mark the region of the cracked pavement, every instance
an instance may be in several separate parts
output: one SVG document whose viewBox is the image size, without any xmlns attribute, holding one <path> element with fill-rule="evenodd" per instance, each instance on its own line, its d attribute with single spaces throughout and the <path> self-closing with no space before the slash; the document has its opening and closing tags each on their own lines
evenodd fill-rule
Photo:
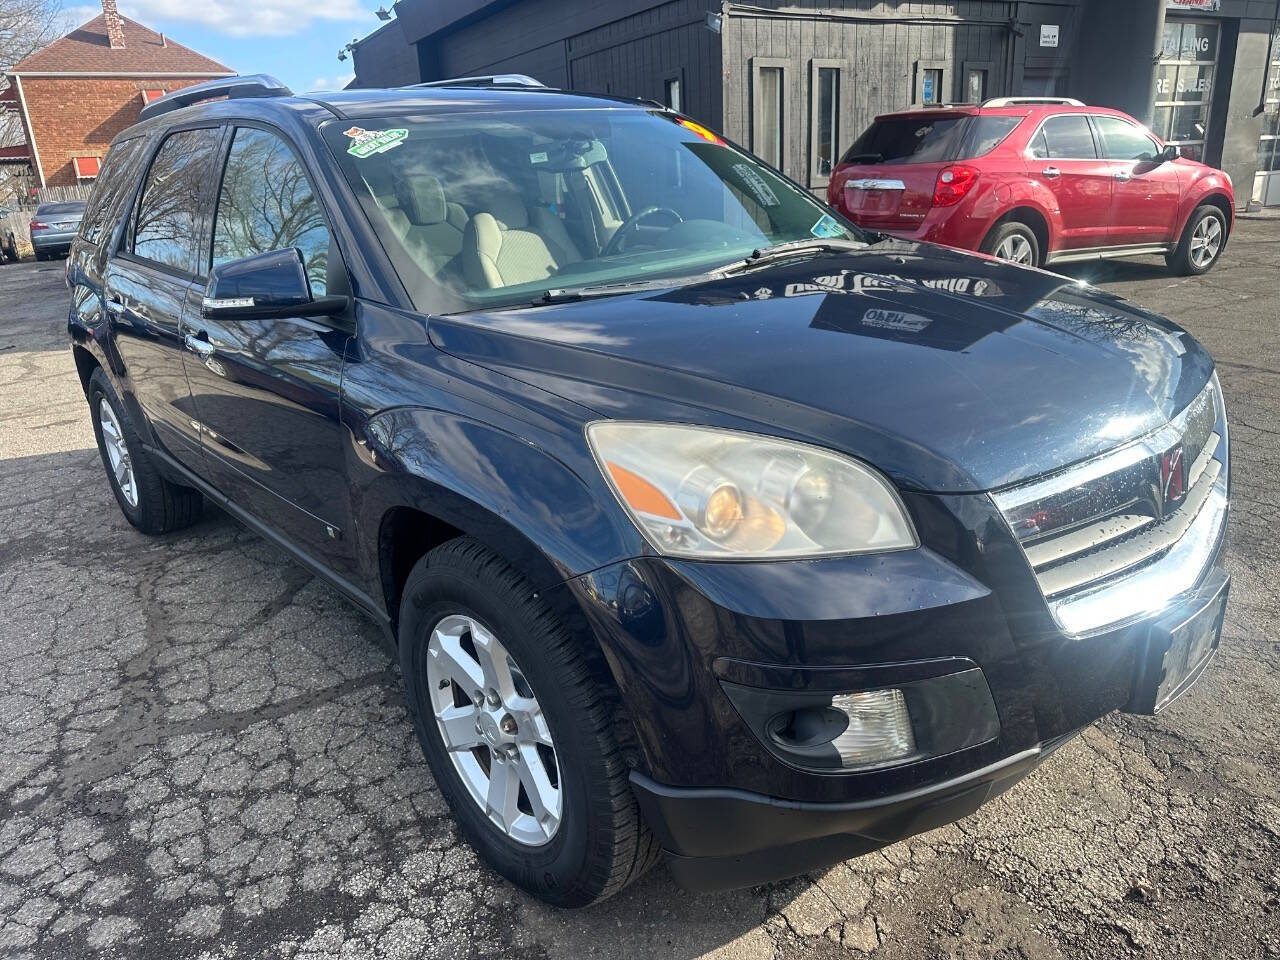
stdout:
<svg viewBox="0 0 1280 960">
<path fill-rule="evenodd" d="M 1275 730 L 1280 687 L 1280 565 L 1274 532 L 1280 512 L 1280 221 L 1242 221 L 1220 265 L 1205 278 L 1170 278 L 1156 260 L 1087 266 L 1071 271 L 1176 319 L 1208 345 L 1218 361 L 1233 431 L 1233 519 L 1225 562 L 1234 579 L 1221 654 L 1195 689 L 1159 718 L 1110 716 L 1062 749 L 1034 774 L 968 819 L 806 878 L 727 894 L 694 896 L 677 889 L 662 867 L 613 900 L 581 912 L 560 912 L 523 896 L 482 865 L 461 839 L 427 771 L 405 712 L 397 670 L 377 644 L 376 629 L 342 598 L 216 510 L 189 532 L 153 539 L 136 534 L 120 515 L 105 480 L 64 333 L 66 298 L 60 263 L 0 267 L 0 956 L 10 958 L 172 958 L 545 957 L 805 958 L 950 956 L 975 960 L 1149 956 L 1164 958 L 1280 958 L 1280 757 Z"/>
</svg>

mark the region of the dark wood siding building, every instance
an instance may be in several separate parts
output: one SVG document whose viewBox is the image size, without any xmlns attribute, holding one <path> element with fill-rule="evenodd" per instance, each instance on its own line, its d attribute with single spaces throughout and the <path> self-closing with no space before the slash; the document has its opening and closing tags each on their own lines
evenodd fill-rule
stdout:
<svg viewBox="0 0 1280 960">
<path fill-rule="evenodd" d="M 356 86 L 385 86 L 480 74 L 524 73 L 550 86 L 661 101 L 724 133 L 816 191 L 824 187 L 831 164 L 877 114 L 930 103 L 972 102 L 1000 95 L 1068 95 L 1132 112 L 1167 139 L 1184 143 L 1234 175 L 1241 200 L 1247 202 L 1257 169 L 1262 196 L 1280 195 L 1280 175 L 1268 181 L 1264 167 L 1280 165 L 1280 104 L 1268 99 L 1261 114 L 1251 110 L 1274 65 L 1280 72 L 1280 40 L 1271 41 L 1280 0 L 816 0 L 668 0 L 398 0 L 395 20 L 355 46 Z M 1205 106 L 1198 117 L 1177 95 L 1182 69 L 1195 72 Z M 1213 52 L 1181 50 L 1181 39 L 1211 37 Z"/>
</svg>

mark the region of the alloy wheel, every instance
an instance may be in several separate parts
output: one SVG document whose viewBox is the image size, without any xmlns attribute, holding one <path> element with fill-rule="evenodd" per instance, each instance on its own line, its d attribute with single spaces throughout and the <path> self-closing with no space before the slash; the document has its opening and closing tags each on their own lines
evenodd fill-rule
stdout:
<svg viewBox="0 0 1280 960">
<path fill-rule="evenodd" d="M 454 767 L 470 795 L 491 822 L 509 838 L 527 846 L 541 846 L 555 837 L 563 811 L 560 773 L 556 749 L 543 711 L 518 664 L 493 633 L 471 617 L 449 614 L 435 625 L 429 643 L 426 670 L 432 709 L 443 744 Z"/>
<path fill-rule="evenodd" d="M 101 431 L 111 470 L 122 495 L 131 508 L 138 508 L 138 486 L 133 469 L 131 456 L 119 421 L 111 405 L 106 398 L 102 397 L 99 402 L 99 416 Z"/>
<path fill-rule="evenodd" d="M 999 258 L 1016 263 L 1032 265 L 1034 256 L 1032 246 L 1024 236 L 1014 233 L 1004 238 L 995 249 L 994 255 Z"/>
<path fill-rule="evenodd" d="M 1193 231 L 1190 244 L 1190 258 L 1196 269 L 1203 269 L 1213 262 L 1221 250 L 1223 237 L 1222 224 L 1216 216 L 1208 215 L 1202 218 Z"/>
</svg>

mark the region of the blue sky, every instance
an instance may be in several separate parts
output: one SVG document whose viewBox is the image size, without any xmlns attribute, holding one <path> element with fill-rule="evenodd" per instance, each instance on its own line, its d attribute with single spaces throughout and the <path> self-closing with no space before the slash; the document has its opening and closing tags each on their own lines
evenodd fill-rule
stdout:
<svg viewBox="0 0 1280 960">
<path fill-rule="evenodd" d="M 351 59 L 339 63 L 336 52 L 354 38 L 363 37 L 381 25 L 373 12 L 380 5 L 379 0 L 175 0 L 117 0 L 121 13 L 243 73 L 263 72 L 273 74 L 297 92 L 339 88 L 352 78 Z M 73 27 L 101 13 L 101 7 L 91 4 L 67 4 L 63 10 Z"/>
</svg>

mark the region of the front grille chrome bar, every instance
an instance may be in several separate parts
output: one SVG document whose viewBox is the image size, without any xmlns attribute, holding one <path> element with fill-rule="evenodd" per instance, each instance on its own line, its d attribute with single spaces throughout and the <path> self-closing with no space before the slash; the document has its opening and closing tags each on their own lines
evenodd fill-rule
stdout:
<svg viewBox="0 0 1280 960">
<path fill-rule="evenodd" d="M 1109 582 L 1101 588 L 1072 595 L 1050 603 L 1050 609 L 1059 625 L 1070 635 L 1084 635 L 1103 629 L 1113 629 L 1162 610 L 1171 599 L 1192 589 L 1204 574 L 1215 553 L 1222 534 L 1228 511 L 1227 483 L 1224 475 L 1218 475 L 1205 504 L 1183 537 L 1159 559 L 1132 574 Z"/>
<path fill-rule="evenodd" d="M 991 494 L 1022 548 L 1057 624 L 1068 634 L 1080 635 L 1118 627 L 1163 608 L 1176 594 L 1195 585 L 1216 550 L 1227 511 L 1229 469 L 1226 416 L 1216 375 L 1176 417 L 1150 434 L 1050 476 Z"/>
</svg>

